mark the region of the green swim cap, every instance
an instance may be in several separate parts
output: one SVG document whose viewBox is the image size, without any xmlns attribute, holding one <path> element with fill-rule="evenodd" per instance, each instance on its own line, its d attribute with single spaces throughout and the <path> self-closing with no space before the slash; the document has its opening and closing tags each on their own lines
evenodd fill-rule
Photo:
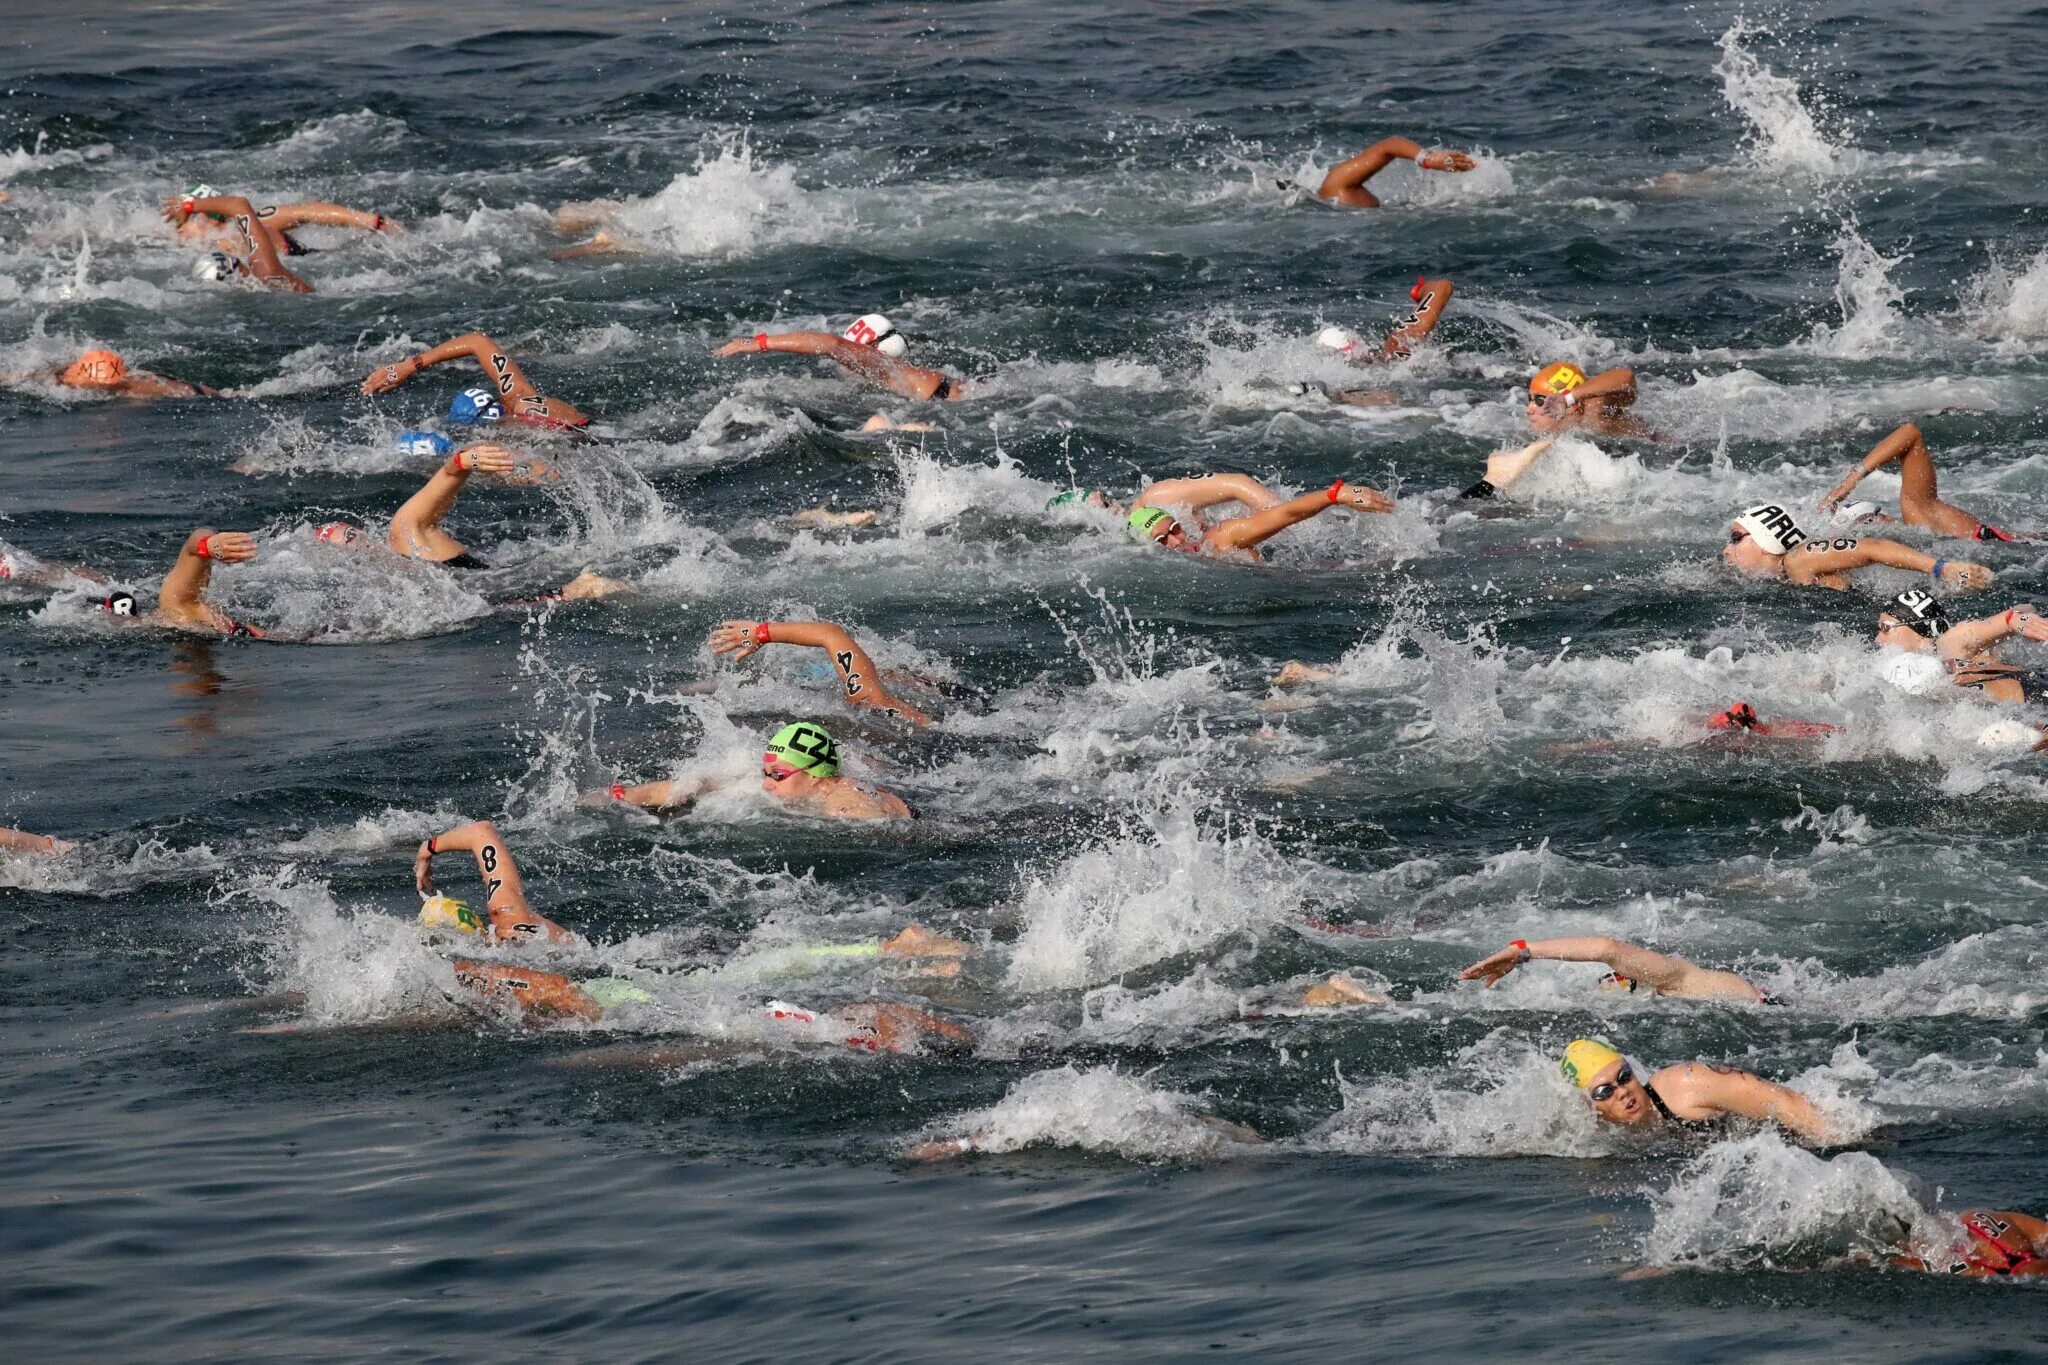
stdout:
<svg viewBox="0 0 2048 1365">
<path fill-rule="evenodd" d="M 1049 511 L 1067 505 L 1085 501 L 1092 495 L 1092 490 L 1075 488 L 1058 493 L 1048 500 L 1045 508 Z"/>
<path fill-rule="evenodd" d="M 827 732 L 817 725 L 807 722 L 798 722 L 784 726 L 768 742 L 764 759 L 785 762 L 815 777 L 824 778 L 836 775 L 839 767 L 839 757 L 836 745 Z"/>
<path fill-rule="evenodd" d="M 581 990 L 600 1005 L 608 1008 L 626 1004 L 650 1003 L 654 997 L 643 989 L 625 980 L 614 977 L 601 977 L 579 983 Z"/>
<path fill-rule="evenodd" d="M 1132 534 L 1142 540 L 1150 542 L 1157 539 L 1155 533 L 1163 522 L 1173 521 L 1171 513 L 1157 507 L 1139 506 L 1132 509 L 1127 519 L 1127 524 Z"/>
</svg>

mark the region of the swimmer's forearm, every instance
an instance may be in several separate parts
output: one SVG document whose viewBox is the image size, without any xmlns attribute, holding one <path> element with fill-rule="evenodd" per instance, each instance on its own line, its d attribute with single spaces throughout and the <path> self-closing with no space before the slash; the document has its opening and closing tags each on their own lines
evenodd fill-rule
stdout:
<svg viewBox="0 0 2048 1365">
<path fill-rule="evenodd" d="M 1691 963 L 1605 936 L 1587 936 L 1531 942 L 1528 948 L 1532 956 L 1559 960 L 1599 962 L 1619 974 L 1661 991 L 1675 989 Z"/>
<path fill-rule="evenodd" d="M 53 837 L 10 828 L 0 828 L 0 849 L 24 852 L 53 853 L 59 851 L 64 842 Z"/>
<path fill-rule="evenodd" d="M 279 206 L 268 221 L 273 226 L 285 230 L 304 224 L 350 228 L 371 231 L 383 231 L 388 221 L 379 213 L 354 209 L 342 205 L 317 201 L 309 201 Z"/>
</svg>

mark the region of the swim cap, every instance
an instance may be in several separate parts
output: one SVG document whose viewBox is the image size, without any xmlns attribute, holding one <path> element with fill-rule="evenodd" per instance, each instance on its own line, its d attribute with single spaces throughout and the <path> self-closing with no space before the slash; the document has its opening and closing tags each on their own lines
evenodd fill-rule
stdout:
<svg viewBox="0 0 2048 1365">
<path fill-rule="evenodd" d="M 1878 512 L 1879 508 L 1877 503 L 1865 499 L 1836 506 L 1832 512 L 1832 520 L 1839 524 L 1853 523 Z"/>
<path fill-rule="evenodd" d="M 644 989 L 625 980 L 613 977 L 601 977 L 579 983 L 580 989 L 600 1006 L 611 1007 L 626 1004 L 649 1003 L 654 997 Z"/>
<path fill-rule="evenodd" d="M 455 444 L 450 438 L 435 432 L 420 430 L 406 430 L 399 433 L 395 442 L 397 452 L 404 455 L 445 457 L 454 450 Z"/>
<path fill-rule="evenodd" d="M 218 191 L 209 184 L 202 182 L 193 185 L 186 192 L 186 198 L 197 199 L 215 197 Z"/>
<path fill-rule="evenodd" d="M 1806 535 L 1781 506 L 1774 504 L 1761 504 L 1749 508 L 1735 519 L 1735 524 L 1747 532 L 1767 554 L 1782 555 L 1806 539 Z"/>
<path fill-rule="evenodd" d="M 1164 525 L 1174 520 L 1171 513 L 1156 507 L 1139 506 L 1132 509 L 1127 518 L 1127 526 L 1134 536 L 1144 541 L 1155 542 L 1159 538 L 1155 533 Z"/>
<path fill-rule="evenodd" d="M 1355 334 L 1341 327 L 1327 326 L 1317 334 L 1316 343 L 1320 348 L 1349 355 L 1361 343 L 1361 339 Z"/>
<path fill-rule="evenodd" d="M 480 934 L 483 928 L 483 921 L 466 902 L 437 893 L 423 900 L 419 913 L 419 921 L 424 928 L 443 929 L 466 934 Z"/>
<path fill-rule="evenodd" d="M 350 523 L 343 521 L 332 521 L 321 526 L 315 531 L 316 539 L 332 544 L 345 545 L 352 544 L 361 534 L 361 529 Z"/>
<path fill-rule="evenodd" d="M 822 778 L 834 776 L 839 769 L 839 754 L 835 743 L 821 727 L 807 722 L 797 722 L 785 726 L 768 741 L 763 760 L 784 762 L 815 777 Z"/>
<path fill-rule="evenodd" d="M 136 600 L 133 594 L 124 590 L 119 590 L 110 594 L 102 600 L 101 605 L 103 610 L 117 616 L 132 617 L 135 613 Z"/>
<path fill-rule="evenodd" d="M 2009 749 L 2029 747 L 2043 738 L 2042 732 L 2020 721 L 2006 719 L 1993 722 L 1978 734 L 1975 742 L 1979 747 L 1987 749 Z"/>
<path fill-rule="evenodd" d="M 1046 504 L 1047 511 L 1063 506 L 1075 504 L 1084 504 L 1101 505 L 1097 500 L 1106 501 L 1106 495 L 1097 490 L 1075 488 L 1064 491 L 1053 496 Z"/>
<path fill-rule="evenodd" d="M 1618 972 L 1611 971 L 1602 977 L 1599 984 L 1602 989 L 1608 991 L 1619 991 L 1633 993 L 1638 989 L 1637 981 Z"/>
<path fill-rule="evenodd" d="M 194 262 L 191 272 L 192 277 L 197 280 L 210 282 L 237 278 L 243 271 L 243 266 L 237 259 L 224 252 L 215 251 L 202 256 Z"/>
<path fill-rule="evenodd" d="M 1529 382 L 1529 391 L 1542 397 L 1565 393 L 1575 389 L 1585 382 L 1587 376 L 1569 363 L 1559 362 L 1544 367 Z"/>
<path fill-rule="evenodd" d="M 497 396 L 488 389 L 481 387 L 473 387 L 461 391 L 452 401 L 448 416 L 450 422 L 463 425 L 496 423 L 503 418 L 503 409 Z"/>
<path fill-rule="evenodd" d="M 901 357 L 907 353 L 907 342 L 886 316 L 875 313 L 859 317 L 842 332 L 842 338 L 859 345 L 870 346 L 891 357 Z"/>
<path fill-rule="evenodd" d="M 1909 589 L 1896 595 L 1887 605 L 1887 610 L 1900 619 L 1901 624 L 1930 640 L 1950 627 L 1951 621 L 1943 603 L 1924 590 Z"/>
<path fill-rule="evenodd" d="M 1560 1069 L 1566 1080 L 1583 1091 L 1591 1087 L 1596 1076 L 1609 1065 L 1624 1060 L 1623 1055 L 1602 1040 L 1580 1038 L 1573 1041 L 1566 1047 L 1560 1062 Z"/>
<path fill-rule="evenodd" d="M 127 369 L 124 359 L 112 350 L 92 349 L 81 354 L 63 373 L 61 382 L 67 385 L 80 387 L 111 386 L 126 377 Z"/>
<path fill-rule="evenodd" d="M 1880 678 L 1891 686 L 1910 695 L 1927 696 L 1946 693 L 1950 683 L 1950 676 L 1944 663 L 1934 651 L 1910 651 L 1894 648 L 1881 649 L 1877 671 Z"/>
</svg>

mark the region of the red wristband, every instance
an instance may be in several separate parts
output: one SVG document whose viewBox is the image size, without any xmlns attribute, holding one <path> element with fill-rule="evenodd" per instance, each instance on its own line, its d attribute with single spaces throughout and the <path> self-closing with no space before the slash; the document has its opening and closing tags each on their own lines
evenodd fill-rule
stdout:
<svg viewBox="0 0 2048 1365">
<path fill-rule="evenodd" d="M 771 643 L 771 639 L 769 623 L 765 622 L 758 622 L 753 626 L 752 636 L 756 643 L 763 645 Z"/>
<path fill-rule="evenodd" d="M 1522 939 L 1512 940 L 1509 946 L 1523 952 L 1529 951 L 1528 945 L 1526 941 Z"/>
<path fill-rule="evenodd" d="M 626 790 L 623 784 L 614 783 L 610 788 L 609 792 L 611 799 L 616 801 L 624 799 Z"/>
<path fill-rule="evenodd" d="M 767 335 L 765 332 L 758 332 L 755 338 L 757 349 L 764 352 L 768 350 Z"/>
<path fill-rule="evenodd" d="M 373 216 L 371 231 L 382 232 L 386 224 L 386 220 L 382 214 L 378 213 Z"/>
<path fill-rule="evenodd" d="M 1422 299 L 1426 277 L 1418 274 L 1417 281 L 1410 291 L 1411 301 L 1420 303 Z"/>
<path fill-rule="evenodd" d="M 436 837 L 432 836 L 426 841 L 428 851 L 430 855 L 437 855 L 438 851 Z"/>
<path fill-rule="evenodd" d="M 212 554 L 210 548 L 210 536 L 201 537 L 194 549 L 194 554 L 198 557 L 204 559 L 212 559 Z"/>
<path fill-rule="evenodd" d="M 465 457 L 470 455 L 469 451 L 465 450 L 456 452 L 453 459 L 457 472 L 468 472 L 473 466 L 473 458 L 465 464 Z"/>
<path fill-rule="evenodd" d="M 1339 494 L 1345 483 L 1343 479 L 1339 478 L 1330 485 L 1326 495 L 1329 502 L 1333 504 L 1338 501 Z"/>
</svg>

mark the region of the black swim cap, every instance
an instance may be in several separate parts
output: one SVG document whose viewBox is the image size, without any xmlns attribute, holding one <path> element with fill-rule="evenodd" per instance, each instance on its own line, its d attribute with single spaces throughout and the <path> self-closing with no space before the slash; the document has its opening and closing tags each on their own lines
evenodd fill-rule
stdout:
<svg viewBox="0 0 2048 1365">
<path fill-rule="evenodd" d="M 104 598 L 100 604 L 103 610 L 117 616 L 131 617 L 135 614 L 136 599 L 133 594 L 124 590 L 117 590 Z"/>
<path fill-rule="evenodd" d="M 1888 603 L 1887 609 L 1899 618 L 1900 624 L 1931 640 L 1948 629 L 1952 623 L 1942 602 L 1924 590 L 1909 589 L 1900 593 Z"/>
</svg>

